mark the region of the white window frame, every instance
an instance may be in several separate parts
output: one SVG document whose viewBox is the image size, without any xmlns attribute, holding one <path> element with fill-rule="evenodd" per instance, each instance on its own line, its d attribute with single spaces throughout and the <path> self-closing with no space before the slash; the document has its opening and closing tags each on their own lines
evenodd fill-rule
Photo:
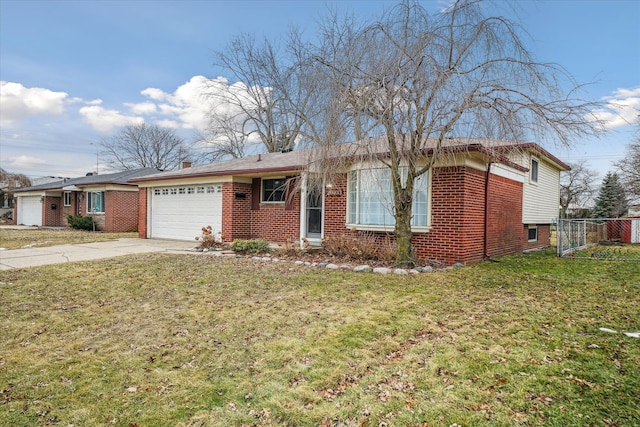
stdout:
<svg viewBox="0 0 640 427">
<path fill-rule="evenodd" d="M 355 169 L 349 172 L 347 179 L 347 211 L 346 224 L 347 228 L 352 228 L 360 230 L 383 231 L 387 232 L 395 230 L 395 219 L 391 216 L 389 224 L 364 224 L 360 210 L 363 204 L 360 199 L 362 194 L 357 187 L 363 185 L 362 178 L 363 171 L 379 170 L 382 171 L 387 170 L 390 175 L 390 169 L 383 167 L 376 167 L 372 166 Z M 422 193 L 424 208 L 422 213 L 423 219 L 422 224 L 411 226 L 412 232 L 428 232 L 431 228 L 431 174 L 427 172 L 416 179 L 423 183 Z M 416 192 L 421 189 L 416 187 L 414 191 L 412 210 L 412 224 L 415 224 L 415 216 L 420 202 L 416 203 L 418 199 Z M 391 205 L 386 208 L 388 213 L 384 215 L 388 219 L 393 209 L 392 200 L 388 200 Z M 389 188 L 389 196 L 392 197 L 392 190 Z M 355 196 L 356 200 L 351 199 Z M 405 168 L 403 173 L 406 174 Z"/>
<path fill-rule="evenodd" d="M 71 206 L 72 200 L 71 192 L 64 192 L 63 195 L 63 206 Z"/>
<path fill-rule="evenodd" d="M 528 228 L 528 242 L 530 243 L 537 242 L 538 240 L 538 229 L 537 225 L 529 225 Z M 535 230 L 535 238 L 533 239 L 530 238 L 529 233 L 533 230 Z"/>
<path fill-rule="evenodd" d="M 95 214 L 101 214 L 105 213 L 105 209 L 106 197 L 105 191 L 87 191 L 87 212 Z M 95 212 L 92 208 L 93 202 L 96 196 L 101 198 L 101 210 L 96 210 Z"/>
</svg>

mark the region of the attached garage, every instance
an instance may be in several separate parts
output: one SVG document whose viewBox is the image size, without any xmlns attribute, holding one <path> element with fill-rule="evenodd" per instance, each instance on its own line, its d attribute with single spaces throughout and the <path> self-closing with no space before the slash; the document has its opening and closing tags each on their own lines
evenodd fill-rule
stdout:
<svg viewBox="0 0 640 427">
<path fill-rule="evenodd" d="M 18 197 L 18 205 L 17 207 L 18 211 L 17 224 L 33 226 L 42 226 L 42 205 L 41 196 L 26 196 Z"/>
<path fill-rule="evenodd" d="M 631 232 L 630 243 L 640 243 L 640 218 L 636 219 L 632 219 L 631 222 Z"/>
<path fill-rule="evenodd" d="M 203 184 L 201 185 L 154 187 L 149 188 L 149 222 L 150 226 L 149 237 L 179 240 L 194 240 L 195 236 L 199 235 L 202 227 L 211 226 L 215 233 L 222 231 L 222 184 Z"/>
</svg>

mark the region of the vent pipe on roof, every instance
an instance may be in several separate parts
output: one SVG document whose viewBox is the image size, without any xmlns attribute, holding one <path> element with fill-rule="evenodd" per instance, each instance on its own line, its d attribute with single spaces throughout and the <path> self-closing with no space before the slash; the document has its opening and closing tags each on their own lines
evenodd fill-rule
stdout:
<svg viewBox="0 0 640 427">
<path fill-rule="evenodd" d="M 261 154 L 258 154 L 258 156 L 257 161 L 260 162 L 261 160 Z"/>
</svg>

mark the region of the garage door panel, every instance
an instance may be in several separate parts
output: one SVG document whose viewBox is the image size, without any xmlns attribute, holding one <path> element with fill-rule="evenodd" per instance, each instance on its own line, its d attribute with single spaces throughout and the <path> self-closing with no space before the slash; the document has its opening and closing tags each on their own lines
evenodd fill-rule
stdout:
<svg viewBox="0 0 640 427">
<path fill-rule="evenodd" d="M 42 204 L 40 196 L 25 196 L 19 198 L 18 213 L 17 224 L 30 225 L 42 226 Z"/>
<path fill-rule="evenodd" d="M 211 225 L 215 232 L 221 231 L 222 217 L 222 194 L 220 185 L 206 187 L 206 192 L 188 194 L 186 190 L 181 194 L 177 192 L 178 187 L 152 188 L 151 205 L 151 237 L 181 240 L 194 240 L 195 236 L 199 235 L 202 227 Z"/>
</svg>

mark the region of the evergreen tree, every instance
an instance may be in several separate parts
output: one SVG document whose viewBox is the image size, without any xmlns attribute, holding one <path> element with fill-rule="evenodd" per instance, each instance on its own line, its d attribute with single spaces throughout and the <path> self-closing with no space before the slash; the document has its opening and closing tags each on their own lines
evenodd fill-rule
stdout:
<svg viewBox="0 0 640 427">
<path fill-rule="evenodd" d="M 605 177 L 601 186 L 599 192 L 593 212 L 593 217 L 598 218 L 614 218 L 622 216 L 626 214 L 628 210 L 628 207 L 625 190 L 621 183 L 617 173 L 608 172 Z"/>
</svg>

